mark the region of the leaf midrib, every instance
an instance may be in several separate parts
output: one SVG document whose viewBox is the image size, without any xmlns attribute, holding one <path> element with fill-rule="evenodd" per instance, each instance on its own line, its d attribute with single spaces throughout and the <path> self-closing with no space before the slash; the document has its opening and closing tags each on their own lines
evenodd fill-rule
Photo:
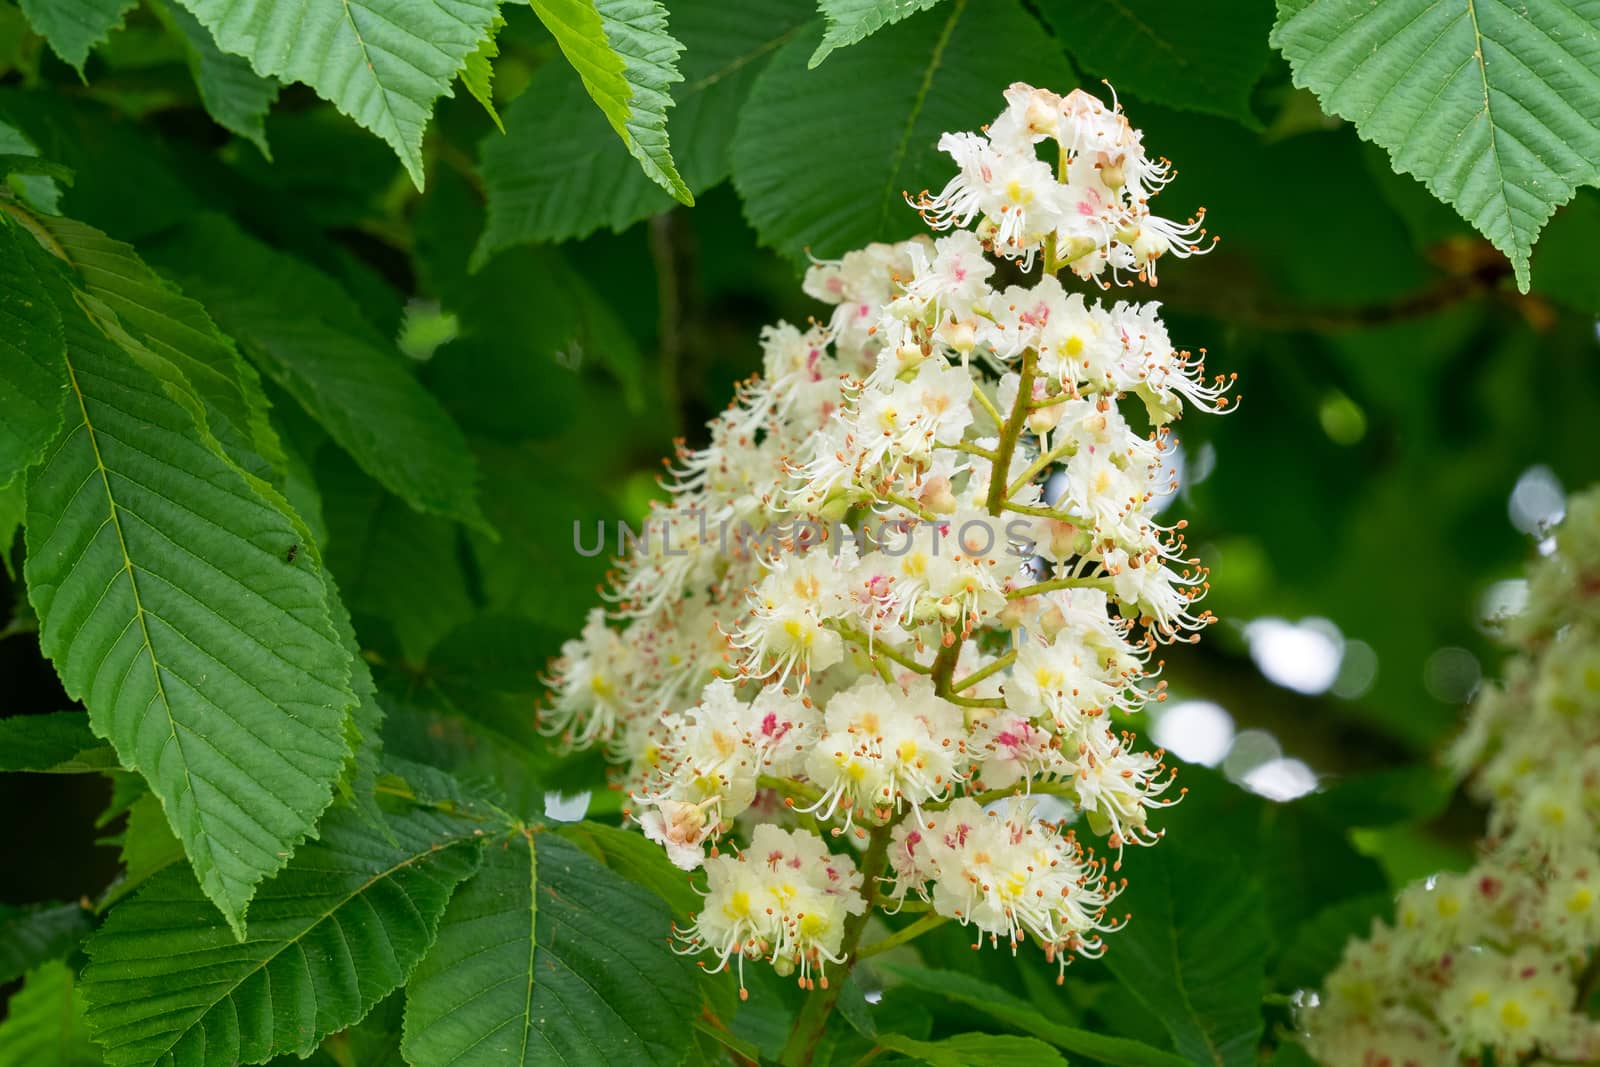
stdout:
<svg viewBox="0 0 1600 1067">
<path fill-rule="evenodd" d="M 62 354 L 70 386 L 77 401 L 96 466 L 108 503 L 109 519 L 114 529 L 133 598 L 136 618 L 140 626 L 143 649 L 151 665 L 156 692 L 169 726 L 169 739 L 177 751 L 188 796 L 195 797 L 194 785 L 188 757 L 184 751 L 170 699 L 166 693 L 162 674 L 163 668 L 154 648 L 134 564 L 131 558 L 120 516 L 121 509 L 109 480 L 109 473 L 100 448 L 97 431 L 89 414 L 85 395 L 78 380 L 70 350 Z M 210 863 L 210 848 L 205 834 L 196 836 L 193 848 L 204 853 Z M 128 758 L 130 766 L 136 766 L 133 755 L 130 751 Z M 164 810 L 167 800 L 158 794 Z M 79 309 L 93 321 L 87 309 Z"/>
<path fill-rule="evenodd" d="M 464 831 L 434 843 L 423 851 L 408 856 L 384 870 L 373 875 L 366 881 L 313 918 L 290 937 L 285 938 L 253 967 L 228 984 L 223 992 L 204 1006 L 203 1010 L 190 1025 L 176 1032 L 172 1042 L 163 1049 L 161 1055 L 169 1054 L 200 1022 L 224 1000 L 230 1000 L 239 987 L 292 947 L 298 946 L 307 934 L 380 882 L 436 853 L 470 838 Z"/>
</svg>

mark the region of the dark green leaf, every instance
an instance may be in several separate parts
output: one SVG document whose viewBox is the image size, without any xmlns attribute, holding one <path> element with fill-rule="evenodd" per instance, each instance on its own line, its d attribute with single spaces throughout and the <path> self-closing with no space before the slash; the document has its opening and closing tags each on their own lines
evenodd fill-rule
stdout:
<svg viewBox="0 0 1600 1067">
<path fill-rule="evenodd" d="M 419 190 L 424 184 L 422 136 L 438 97 L 448 93 L 467 56 L 476 50 L 498 12 L 497 0 L 344 0 L 336 5 L 316 0 L 180 0 L 210 31 L 223 52 L 246 56 L 257 75 L 304 83 L 392 146 Z"/>
<path fill-rule="evenodd" d="M 482 871 L 464 887 L 445 914 L 436 944 L 420 965 L 408 989 L 404 1051 L 415 1067 L 442 1065 L 509 1067 L 557 1062 L 677 1065 L 689 1046 L 696 1005 L 693 971 L 667 947 L 670 917 L 664 904 L 650 893 L 611 872 L 570 843 L 549 834 L 521 834 L 488 846 Z"/>
<path fill-rule="evenodd" d="M 826 33 L 809 60 L 808 68 L 816 68 L 833 50 L 857 43 L 886 26 L 934 6 L 941 0 L 818 0 L 818 9 L 826 18 Z"/>
<path fill-rule="evenodd" d="M 1067 1061 L 1049 1045 L 1035 1038 L 975 1033 L 967 1033 L 935 1041 L 920 1041 L 898 1034 L 882 1034 L 875 1043 L 881 1048 L 910 1056 L 936 1067 L 1050 1067 L 1054 1065 L 1065 1067 Z"/>
<path fill-rule="evenodd" d="M 108 37 L 113 30 L 121 27 L 126 13 L 136 5 L 137 0 L 19 0 L 20 7 L 35 31 L 45 38 L 57 55 L 81 74 L 89 52 Z"/>
<path fill-rule="evenodd" d="M 33 234 L 24 229 L 14 216 L 0 214 L 0 406 L 6 413 L 0 424 L 0 485 L 7 484 L 39 459 L 61 426 L 68 393 L 61 317 L 37 273 L 55 269 L 48 256 L 39 248 Z"/>
<path fill-rule="evenodd" d="M 1251 91 L 1265 70 L 1270 54 L 1267 39 L 1274 15 L 1272 0 L 1217 0 L 1201 6 L 1184 0 L 1039 0 L 1040 13 L 1085 71 L 1109 79 L 1114 89 L 1168 106 L 1223 115 L 1253 126 L 1258 124 L 1250 104 Z"/>
<path fill-rule="evenodd" d="M 156 10 L 177 29 L 185 44 L 188 63 L 205 109 L 219 125 L 254 144 L 267 159 L 271 159 L 263 122 L 281 89 L 275 78 L 258 76 L 244 57 L 226 53 L 219 48 L 210 31 L 186 9 L 174 4 L 157 6 Z"/>
<path fill-rule="evenodd" d="M 118 767 L 116 755 L 110 746 L 93 734 L 87 714 L 81 711 L 64 711 L 46 714 L 14 716 L 0 719 L 0 770 L 42 773 L 94 773 Z"/>
<path fill-rule="evenodd" d="M 370 474 L 416 508 L 481 525 L 483 521 L 477 501 L 475 464 L 458 427 L 409 373 L 393 343 L 376 333 L 334 281 L 304 262 L 263 245 L 220 216 L 202 216 L 152 250 L 157 261 L 173 272 L 269 376 L 293 395 Z M 293 306 L 297 314 L 287 317 L 281 310 Z"/>
<path fill-rule="evenodd" d="M 303 846 L 280 875 L 262 887 L 253 907 L 249 940 L 236 943 L 187 870 L 173 867 L 156 876 L 135 896 L 117 906 L 86 947 L 92 961 L 82 976 L 90 1027 L 111 1065 L 262 1062 L 281 1051 L 308 1055 L 324 1035 L 356 1023 L 376 1002 L 403 983 L 430 944 L 453 889 L 477 864 L 476 824 L 415 809 L 388 819 L 395 841 L 387 844 L 358 817 L 343 807 L 332 809 L 320 828 L 320 840 Z"/>
<path fill-rule="evenodd" d="M 1129 867 L 1129 885 L 1115 904 L 1134 918 L 1107 940 L 1106 965 L 1121 981 L 1128 992 L 1161 1018 L 1171 1034 L 1176 1048 L 1193 1062 L 1224 1067 L 1253 1065 L 1263 1028 L 1261 1009 L 1269 937 L 1260 886 L 1230 858 L 1207 851 L 1186 850 L 1178 837 L 1143 852 Z"/>
<path fill-rule="evenodd" d="M 399 651 L 406 660 L 420 664 L 436 642 L 476 613 L 462 568 L 458 526 L 444 519 L 418 513 L 363 474 L 343 455 L 326 452 L 316 471 L 318 483 L 324 493 L 328 538 L 324 557 L 339 583 L 358 630 L 368 636 L 368 645 L 376 648 L 372 635 L 386 630 L 397 640 Z"/>
<path fill-rule="evenodd" d="M 633 165 L 603 119 L 583 108 L 584 89 L 575 74 L 557 63 L 541 68 L 527 90 L 507 109 L 507 137 L 488 137 L 482 148 L 482 170 L 488 198 L 488 222 L 475 257 L 481 263 L 498 250 L 522 243 L 567 240 L 606 226 L 616 231 L 671 207 L 671 198 Z M 772 54 L 812 14 L 808 0 L 751 0 L 734 6 L 712 0 L 682 0 L 673 4 L 672 29 L 685 45 L 682 83 L 674 87 L 674 126 L 679 132 L 677 155 L 685 184 L 696 197 L 725 179 L 730 171 L 729 148 L 738 113 L 754 80 Z"/>
<path fill-rule="evenodd" d="M 1036 1009 L 1007 991 L 968 974 L 883 963 L 878 968 L 910 987 L 942 996 L 977 1009 L 995 1019 L 1066 1050 L 1122 1067 L 1187 1067 L 1188 1060 L 1134 1040 L 1098 1034 L 1064 1025 L 1048 1018 Z"/>
<path fill-rule="evenodd" d="M 67 956 L 92 929 L 91 914 L 77 903 L 64 904 L 39 904 L 19 908 L 0 904 L 0 985 L 7 984 L 44 963 Z"/>
<path fill-rule="evenodd" d="M 942 131 L 976 130 L 1004 108 L 1003 89 L 1018 79 L 1063 93 L 1075 84 L 1070 69 L 1050 38 L 1016 0 L 952 1 L 883 31 L 832 58 L 825 70 L 806 70 L 817 37 L 808 33 L 784 46 L 758 78 L 740 118 L 732 149 L 733 175 L 750 220 L 763 241 L 788 256 L 833 256 L 875 240 L 894 240 L 926 229 L 902 195 L 928 187 L 939 189 L 955 172 L 952 162 L 935 147 Z"/>
</svg>

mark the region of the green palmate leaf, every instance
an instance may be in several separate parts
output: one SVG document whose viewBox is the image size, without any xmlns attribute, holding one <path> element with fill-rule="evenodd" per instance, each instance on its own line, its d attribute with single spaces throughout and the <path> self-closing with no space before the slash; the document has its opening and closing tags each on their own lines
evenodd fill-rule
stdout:
<svg viewBox="0 0 1600 1067">
<path fill-rule="evenodd" d="M 1600 182 L 1600 0 L 1536 0 L 1515 4 L 1500 0 L 1398 0 L 1377 5 L 1361 0 L 1279 0 L 1279 17 L 1271 39 L 1290 61 L 1296 84 L 1316 92 L 1326 111 L 1353 120 L 1362 136 L 1386 148 L 1396 170 L 1416 176 L 1440 199 L 1451 204 L 1511 260 L 1521 289 L 1529 288 L 1529 256 L 1537 235 L 1556 207 L 1572 198 L 1578 186 Z"/>
<path fill-rule="evenodd" d="M 1039 0 L 1040 13 L 1086 71 L 1109 79 L 1115 88 L 1167 106 L 1212 113 L 1258 125 L 1250 104 L 1251 91 L 1265 70 L 1270 54 L 1267 38 L 1273 21 L 1272 0 L 1221 0 L 1201 6 L 1184 0 Z"/>
<path fill-rule="evenodd" d="M 388 143 L 398 155 L 419 190 L 424 184 L 421 139 L 437 98 L 450 92 L 451 83 L 484 37 L 498 12 L 497 0 L 292 0 L 180 0 L 210 31 L 223 52 L 246 56 L 257 74 L 307 84 L 344 113 Z"/>
<path fill-rule="evenodd" d="M 666 112 L 674 105 L 669 88 L 681 79 L 676 62 L 683 47 L 668 31 L 667 9 L 657 0 L 532 0 L 532 6 L 578 74 L 588 93 L 648 177 L 685 204 L 693 204 L 693 196 L 679 174 L 669 148 Z"/>
<path fill-rule="evenodd" d="M 458 426 L 410 374 L 395 346 L 368 324 L 338 284 L 305 262 L 264 245 L 220 216 L 204 215 L 152 248 L 152 257 L 181 281 L 268 375 L 286 389 L 368 473 L 414 507 L 481 526 L 485 524 L 477 503 L 475 461 Z M 294 316 L 282 314 L 285 307 L 296 308 Z"/>
<path fill-rule="evenodd" d="M 325 559 L 337 578 L 358 630 L 367 637 L 369 646 L 389 651 L 373 637 L 387 630 L 405 661 L 421 663 L 438 640 L 476 614 L 461 562 L 459 527 L 441 518 L 419 514 L 362 473 L 346 458 L 334 452 L 318 465 L 318 482 L 324 493 L 329 536 Z"/>
<path fill-rule="evenodd" d="M 664 850 L 637 832 L 591 822 L 584 822 L 573 826 L 562 827 L 559 832 L 589 851 L 614 871 L 647 888 L 667 902 L 675 916 L 686 916 L 698 909 L 702 899 L 695 890 L 690 876 L 669 861 Z"/>
<path fill-rule="evenodd" d="M 142 772 L 160 798 L 204 889 L 237 930 L 257 882 L 281 866 L 327 805 L 347 750 L 343 732 L 346 709 L 356 702 L 348 687 L 349 660 L 328 619 L 323 581 L 313 558 L 285 556 L 302 535 L 296 520 L 262 498 L 204 429 L 202 406 L 177 368 L 127 334 L 105 306 L 58 283 L 57 304 L 63 306 L 71 396 L 66 428 L 29 479 L 26 575 L 29 595 L 39 617 L 41 649 L 54 661 L 67 692 L 87 705 L 96 733 L 110 739 L 124 765 Z M 71 307 L 75 299 L 95 311 L 95 320 Z"/>
<path fill-rule="evenodd" d="M 1263 1028 L 1261 1009 L 1269 936 L 1260 886 L 1223 852 L 1185 851 L 1174 843 L 1139 854 L 1137 863 L 1130 862 L 1129 885 L 1117 902 L 1136 918 L 1108 940 L 1105 963 L 1129 992 L 1165 1023 L 1178 1050 L 1192 1062 L 1220 1067 L 1253 1065 Z"/>
<path fill-rule="evenodd" d="M 476 254 L 480 263 L 497 250 L 525 242 L 559 241 L 582 236 L 604 226 L 617 230 L 670 208 L 672 200 L 633 165 L 602 117 L 582 108 L 583 84 L 571 70 L 552 63 L 541 69 L 525 92 L 507 109 L 508 136 L 484 141 L 482 171 L 488 195 L 488 223 Z M 684 183 L 697 196 L 724 180 L 729 172 L 729 147 L 738 111 L 767 59 L 813 14 L 808 0 L 752 0 L 734 6 L 714 0 L 685 0 L 672 4 L 673 33 L 684 42 L 683 82 L 674 87 L 674 128 L 683 131 L 676 149 Z"/>
<path fill-rule="evenodd" d="M 104 1062 L 85 1025 L 83 998 L 70 967 L 61 961 L 51 961 L 30 972 L 23 986 L 8 1002 L 6 1019 L 0 1023 L 0 1067 L 100 1067 Z"/>
<path fill-rule="evenodd" d="M 886 26 L 934 6 L 942 0 L 818 0 L 817 7 L 826 19 L 826 31 L 822 40 L 808 61 L 808 68 L 816 68 L 833 50 L 857 43 Z"/>
<path fill-rule="evenodd" d="M 377 802 L 376 789 L 383 749 L 382 734 L 384 711 L 377 699 L 377 688 L 369 665 L 364 657 L 347 609 L 330 576 L 328 580 L 330 591 L 329 601 L 335 613 L 335 625 L 352 659 L 351 687 L 358 700 L 346 723 L 346 734 L 351 750 L 350 758 L 340 779 L 341 792 L 356 813 L 381 831 L 386 831 Z"/>
<path fill-rule="evenodd" d="M 82 223 L 62 217 L 40 217 L 36 224 L 47 232 L 54 248 L 75 268 L 82 286 L 115 314 L 121 327 L 179 370 L 204 403 L 207 430 L 221 442 L 228 456 L 262 481 L 277 482 L 287 460 L 268 415 L 269 405 L 254 367 L 240 356 L 231 340 L 219 331 L 203 307 L 154 273 L 130 246 Z"/>
<path fill-rule="evenodd" d="M 254 905 L 249 941 L 235 942 L 185 868 L 171 868 L 157 875 L 135 896 L 117 906 L 86 946 L 91 962 L 82 977 L 90 1028 L 112 1065 L 260 1063 L 283 1051 L 307 1055 L 326 1034 L 353 1024 L 404 981 L 433 940 L 436 926 L 456 885 L 471 872 L 477 861 L 477 824 L 415 808 L 387 819 L 393 841 L 375 834 L 360 817 L 341 805 L 329 811 L 316 842 L 305 845 L 281 874 L 263 886 Z"/>
<path fill-rule="evenodd" d="M 0 421 L 0 486 L 10 482 L 38 459 L 61 427 L 67 396 L 67 380 L 63 358 L 63 332 L 61 317 L 34 271 L 34 237 L 22 229 L 15 216 L 0 214 L 0 407 L 6 414 Z"/>
<path fill-rule="evenodd" d="M 403 1052 L 415 1066 L 504 1067 L 552 1063 L 678 1064 L 689 1046 L 696 1005 L 693 971 L 667 947 L 670 919 L 666 907 L 650 893 L 606 869 L 574 845 L 551 834 L 529 832 L 487 847 L 482 871 L 456 896 L 440 925 L 438 942 L 419 966 L 408 989 Z"/>
<path fill-rule="evenodd" d="M 1003 89 L 1018 79 L 1063 92 L 1075 83 L 1056 45 L 1016 0 L 953 1 L 885 30 L 834 57 L 825 71 L 806 72 L 814 37 L 806 34 L 784 46 L 756 82 L 740 118 L 732 149 L 733 178 L 761 240 L 796 260 L 809 251 L 830 257 L 872 241 L 896 239 L 926 230 L 902 194 L 944 184 L 955 168 L 936 146 L 942 131 L 976 129 L 1001 110 Z"/>
<path fill-rule="evenodd" d="M 185 7 L 162 5 L 155 7 L 163 19 L 176 29 L 184 41 L 187 60 L 204 108 L 220 126 L 256 145 L 264 157 L 270 160 L 271 155 L 265 134 L 264 121 L 281 88 L 276 80 L 256 74 L 246 59 L 222 51 L 208 30 Z"/>
<path fill-rule="evenodd" d="M 1004 989 L 968 974 L 884 963 L 878 967 L 911 988 L 937 994 L 977 1009 L 993 1018 L 1068 1051 L 1122 1067 L 1188 1067 L 1189 1060 L 1131 1039 L 1108 1036 L 1067 1026 L 1047 1017 L 1034 1007 Z"/>
<path fill-rule="evenodd" d="M 47 41 L 58 56 L 81 73 L 90 50 L 106 39 L 112 31 L 120 27 L 127 12 L 137 5 L 137 0 L 19 0 L 20 6 L 33 29 Z"/>
<path fill-rule="evenodd" d="M 91 929 L 91 915 L 77 903 L 33 905 L 19 908 L 0 904 L 0 985 L 8 983 L 46 962 L 64 957 L 79 944 Z"/>
<path fill-rule="evenodd" d="M 118 767 L 115 752 L 93 734 L 87 714 L 80 711 L 63 711 L 49 714 L 16 716 L 0 719 L 0 771 L 47 773 L 94 773 Z"/>
<path fill-rule="evenodd" d="M 937 1041 L 920 1041 L 898 1034 L 883 1034 L 876 1037 L 876 1044 L 883 1049 L 904 1054 L 936 1067 L 1066 1067 L 1067 1061 L 1047 1043 L 1033 1038 L 975 1033 L 967 1033 Z"/>
<path fill-rule="evenodd" d="M 1276 970 L 1277 985 L 1289 989 L 1317 987 L 1339 961 L 1347 945 L 1352 941 L 1370 935 L 1374 919 L 1390 919 L 1394 902 L 1392 894 L 1385 892 L 1345 900 L 1324 909 L 1302 924 L 1285 946 Z"/>
<path fill-rule="evenodd" d="M 499 55 L 497 36 L 504 23 L 503 17 L 497 15 L 476 51 L 467 57 L 461 75 L 462 83 L 468 91 L 484 108 L 503 135 L 505 128 L 494 105 L 492 92 L 493 62 Z"/>
</svg>

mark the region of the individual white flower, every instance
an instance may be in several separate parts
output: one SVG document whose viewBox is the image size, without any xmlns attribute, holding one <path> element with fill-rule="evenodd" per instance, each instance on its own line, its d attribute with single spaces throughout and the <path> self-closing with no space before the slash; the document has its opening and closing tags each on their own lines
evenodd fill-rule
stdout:
<svg viewBox="0 0 1600 1067">
<path fill-rule="evenodd" d="M 746 996 L 742 974 L 745 959 L 767 959 L 787 975 L 798 970 L 801 987 L 810 986 L 823 961 L 842 962 L 840 951 L 847 916 L 862 914 L 866 905 L 861 895 L 862 876 L 850 858 L 830 852 L 820 839 L 804 831 L 787 832 L 767 823 L 755 827 L 749 848 L 734 856 L 721 855 L 708 861 L 705 904 L 690 927 L 677 933 L 681 952 L 711 951 L 719 961 L 712 971 L 724 969 L 731 957 L 739 959 L 741 998 Z"/>
<path fill-rule="evenodd" d="M 905 689 L 868 675 L 830 699 L 824 711 L 825 732 L 808 757 L 807 775 L 823 792 L 811 809 L 830 820 L 836 811 L 843 811 L 847 825 L 857 816 L 876 811 L 898 811 L 907 804 L 914 808 L 949 792 L 966 763 L 965 726 L 960 708 L 935 695 L 928 679 L 918 677 Z"/>
</svg>

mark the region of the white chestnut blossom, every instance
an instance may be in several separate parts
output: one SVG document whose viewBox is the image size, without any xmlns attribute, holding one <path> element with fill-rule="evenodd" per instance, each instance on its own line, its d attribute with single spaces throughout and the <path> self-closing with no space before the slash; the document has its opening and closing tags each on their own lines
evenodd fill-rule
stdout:
<svg viewBox="0 0 1600 1067">
<path fill-rule="evenodd" d="M 1490 808 L 1489 825 L 1477 863 L 1466 872 L 1439 874 L 1402 891 L 1392 924 L 1376 920 L 1369 937 L 1351 941 L 1315 1003 L 1300 1014 L 1305 1040 L 1318 1062 L 1334 1067 L 1364 1067 L 1376 1063 L 1431 1065 L 1495 1063 L 1600 1063 L 1600 1025 L 1584 1011 L 1600 964 L 1600 627 L 1600 489 L 1569 499 L 1566 520 L 1556 534 L 1557 552 L 1535 565 L 1527 608 L 1505 628 L 1518 654 L 1507 666 L 1502 683 L 1482 689 L 1450 757 L 1472 793 Z"/>
<path fill-rule="evenodd" d="M 603 743 L 628 794 L 627 815 L 684 870 L 703 870 L 705 906 L 678 934 L 681 950 L 709 953 L 716 968 L 762 959 L 809 987 L 852 958 L 873 905 L 921 908 L 1013 949 L 1030 940 L 1060 965 L 1103 950 L 1122 849 L 1159 841 L 1158 812 L 1176 799 L 1171 770 L 1122 728 L 1150 701 L 1162 699 L 1157 646 L 1194 637 L 1211 619 L 1198 607 L 1207 574 L 1151 506 L 1171 485 L 1172 423 L 1187 405 L 1216 413 L 1229 405 L 1228 380 L 1206 379 L 1200 359 L 1174 346 L 1153 305 L 1103 302 L 1069 290 L 1059 276 L 1124 272 L 1153 282 L 1157 257 L 1196 251 L 1195 231 L 1151 216 L 1148 203 L 1169 177 L 1114 104 L 1015 85 L 987 131 L 943 138 L 960 171 L 943 193 L 917 202 L 942 235 L 865 248 L 810 267 L 803 288 L 828 307 L 807 329 L 780 323 L 762 332 L 763 374 L 742 384 L 699 448 L 681 444 L 647 524 L 617 561 L 606 618 L 597 613 L 554 666 L 545 729 L 576 747 Z M 1039 816 L 1036 795 L 1059 797 L 1080 821 L 1073 829 Z M 1059 163 L 1041 162 L 1036 147 L 1048 141 Z"/>
</svg>

